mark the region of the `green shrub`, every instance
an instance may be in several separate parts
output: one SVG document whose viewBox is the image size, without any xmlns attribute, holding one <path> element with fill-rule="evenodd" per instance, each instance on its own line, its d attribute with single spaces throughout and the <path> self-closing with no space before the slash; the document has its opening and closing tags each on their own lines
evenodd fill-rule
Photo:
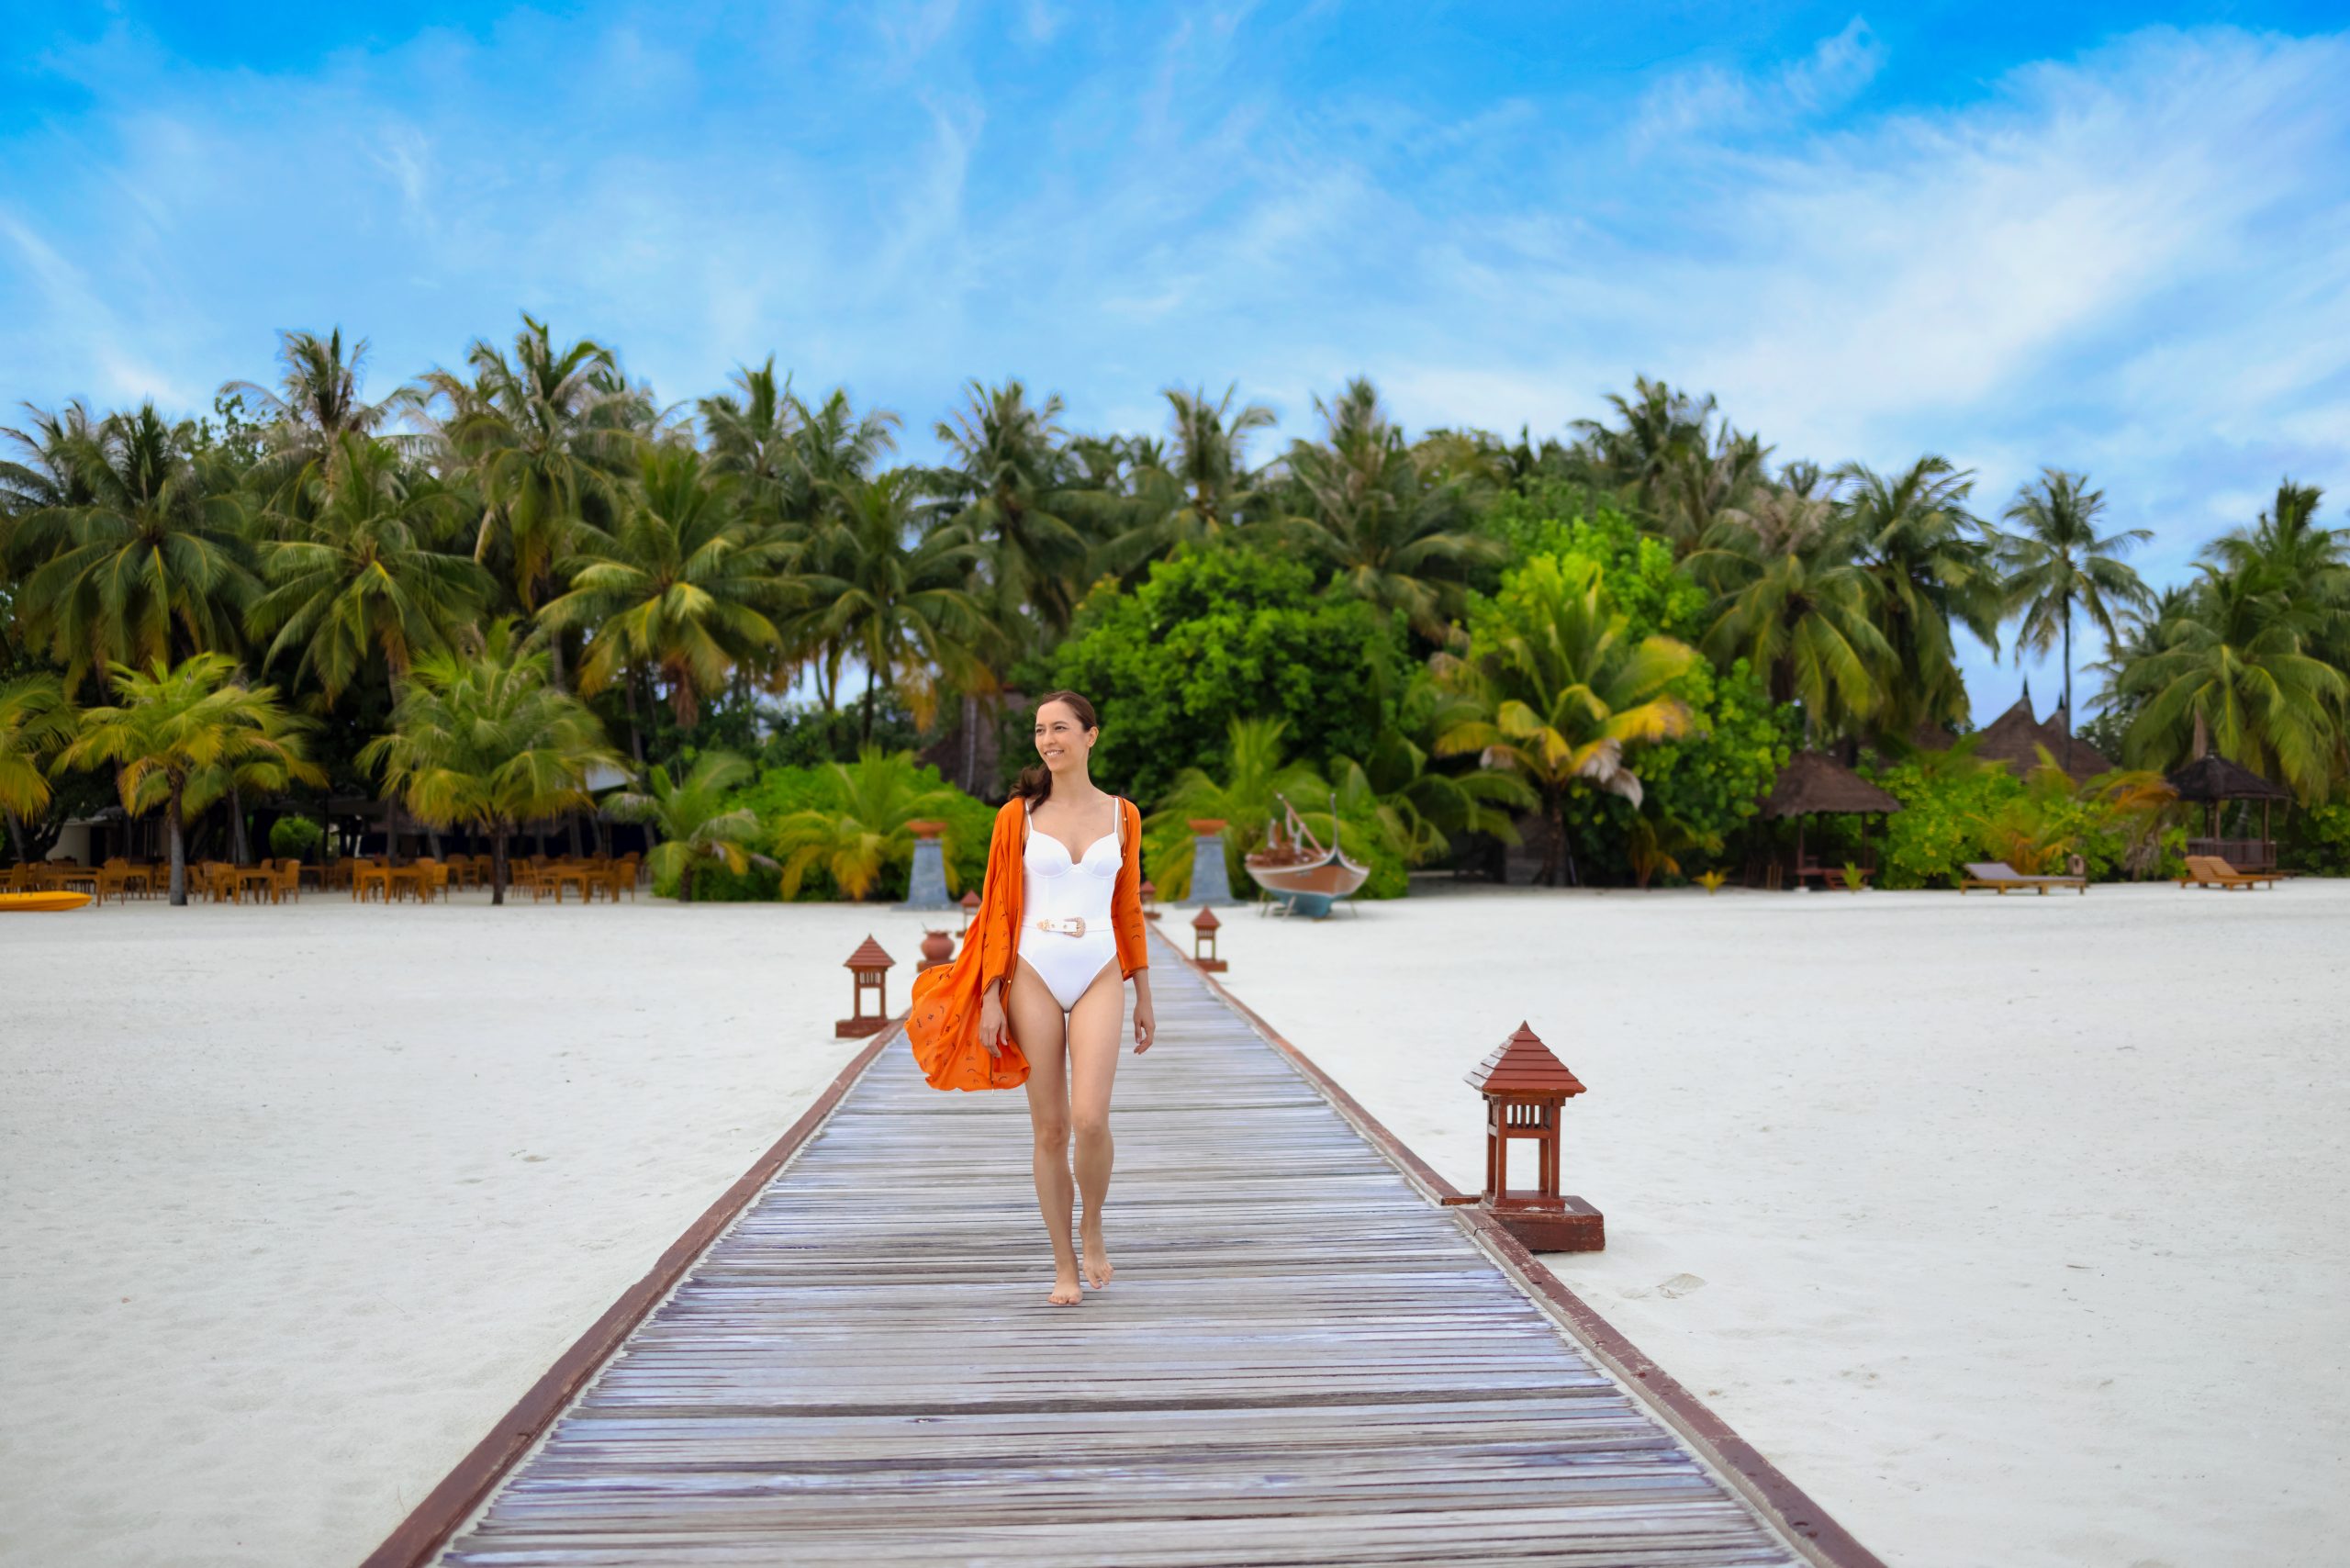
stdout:
<svg viewBox="0 0 2350 1568">
<path fill-rule="evenodd" d="M 324 841 L 324 831 L 316 820 L 299 816 L 285 816 L 276 820 L 270 828 L 269 840 L 272 854 L 274 857 L 305 859 Z"/>
<path fill-rule="evenodd" d="M 798 812 L 835 809 L 838 799 L 836 778 L 828 765 L 771 768 L 728 796 L 729 807 L 749 807 L 762 823 L 761 852 L 781 861 L 787 853 L 778 842 L 777 825 Z M 912 771 L 923 789 L 949 790 L 953 802 L 936 815 L 948 825 L 944 836 L 950 888 L 977 889 L 982 880 L 996 808 L 952 788 L 933 766 L 920 765 Z M 697 881 L 697 902 L 782 902 L 779 874 L 755 868 L 738 876 L 720 868 L 705 869 Z M 911 849 L 892 858 L 866 901 L 869 903 L 901 901 L 905 896 L 911 873 Z M 821 862 L 807 868 L 794 902 L 836 902 L 846 898 Z M 655 883 L 655 894 L 673 897 L 675 890 Z"/>
<path fill-rule="evenodd" d="M 1332 755 L 1363 756 L 1391 722 L 1405 639 L 1400 617 L 1383 616 L 1363 602 L 1317 594 L 1312 570 L 1293 561 L 1235 545 L 1184 550 L 1151 566 L 1146 582 L 1129 590 L 1107 581 L 1085 599 L 1070 636 L 1022 680 L 1033 693 L 1063 687 L 1086 695 L 1102 717 L 1102 732 L 1090 767 L 1096 782 L 1152 812 L 1184 767 L 1216 768 L 1227 751 L 1229 721 L 1236 716 L 1286 719 L 1289 751 L 1318 767 Z M 1004 754 L 1010 772 L 1032 763 L 1027 715 L 1020 714 L 1016 740 Z"/>
</svg>

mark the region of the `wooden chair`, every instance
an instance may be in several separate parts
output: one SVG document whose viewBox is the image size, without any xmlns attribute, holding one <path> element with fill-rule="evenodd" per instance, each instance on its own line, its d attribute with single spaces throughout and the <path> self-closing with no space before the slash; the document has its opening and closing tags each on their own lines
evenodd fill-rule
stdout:
<svg viewBox="0 0 2350 1568">
<path fill-rule="evenodd" d="M 437 892 L 443 902 L 447 902 L 452 872 L 450 866 L 441 861 L 427 858 L 418 861 L 417 868 L 421 874 L 416 884 L 420 902 L 429 904 Z"/>
<path fill-rule="evenodd" d="M 281 858 L 275 863 L 277 874 L 274 891 L 277 902 L 298 902 L 300 893 L 301 862 L 297 858 Z"/>
<path fill-rule="evenodd" d="M 2185 861 L 2188 874 L 2178 879 L 2180 887 L 2214 887 L 2228 890 L 2254 888 L 2266 882 L 2272 890 L 2278 878 L 2270 873 L 2247 873 L 2238 871 L 2223 858 L 2213 856 L 2188 856 Z"/>
<path fill-rule="evenodd" d="M 2074 887 L 2085 896 L 2087 881 L 2086 877 L 2062 876 L 2029 876 L 2017 872 L 2004 862 L 1965 863 L 1960 885 L 1962 894 L 1973 888 L 1990 888 L 2002 895 L 2010 889 L 2030 889 L 2042 895 L 2052 887 Z"/>
</svg>

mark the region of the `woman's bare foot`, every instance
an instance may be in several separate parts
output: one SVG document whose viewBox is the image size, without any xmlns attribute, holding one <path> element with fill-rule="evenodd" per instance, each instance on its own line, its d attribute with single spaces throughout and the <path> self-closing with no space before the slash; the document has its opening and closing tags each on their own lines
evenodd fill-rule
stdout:
<svg viewBox="0 0 2350 1568">
<path fill-rule="evenodd" d="M 1048 1297 L 1048 1304 L 1058 1306 L 1080 1305 L 1082 1293 L 1074 1271 L 1063 1271 L 1057 1270 L 1056 1283 Z"/>
<path fill-rule="evenodd" d="M 1114 1270 L 1107 1257 L 1099 1220 L 1081 1225 L 1082 1267 L 1088 1283 L 1096 1290 L 1103 1289 L 1114 1275 Z"/>
</svg>

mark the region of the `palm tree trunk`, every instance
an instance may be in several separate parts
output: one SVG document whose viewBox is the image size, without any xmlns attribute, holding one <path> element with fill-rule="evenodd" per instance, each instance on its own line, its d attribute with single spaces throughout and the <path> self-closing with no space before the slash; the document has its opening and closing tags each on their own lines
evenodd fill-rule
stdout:
<svg viewBox="0 0 2350 1568">
<path fill-rule="evenodd" d="M 583 844 L 580 822 L 580 813 L 575 811 L 566 814 L 570 855 L 574 859 L 584 858 Z"/>
<path fill-rule="evenodd" d="M 399 806 L 397 791 L 387 793 L 385 804 L 386 858 L 387 866 L 397 866 L 397 842 L 399 821 Z"/>
<path fill-rule="evenodd" d="M 639 770 L 643 769 L 644 759 L 642 732 L 639 721 L 635 688 L 639 673 L 632 668 L 621 680 L 631 738 L 632 757 Z"/>
<path fill-rule="evenodd" d="M 1550 806 L 1554 855 L 1563 864 L 1569 886 L 1580 887 L 1579 874 L 1565 827 L 1563 808 L 1564 791 L 1553 799 Z M 1550 886 L 1558 886 L 1554 867 L 1554 874 Z"/>
<path fill-rule="evenodd" d="M 967 794 L 976 794 L 976 735 L 979 706 L 976 695 L 966 692 L 963 699 L 964 765 L 961 787 Z"/>
<path fill-rule="evenodd" d="M 863 717 L 860 737 L 860 745 L 869 745 L 871 741 L 873 720 L 874 693 L 877 677 L 878 660 L 869 660 L 865 693 L 863 699 Z"/>
<path fill-rule="evenodd" d="M 21 824 L 14 812 L 0 812 L 0 815 L 5 815 L 16 859 L 20 863 L 29 859 Z"/>
<path fill-rule="evenodd" d="M 679 903 L 689 904 L 693 902 L 694 881 L 698 867 L 689 854 L 682 859 L 679 890 Z"/>
<path fill-rule="evenodd" d="M 168 799 L 166 821 L 168 842 L 168 902 L 173 907 L 184 907 L 187 902 L 185 863 L 182 815 L 182 794 L 180 785 L 174 781 Z"/>
<path fill-rule="evenodd" d="M 227 791 L 231 821 L 231 859 L 240 867 L 250 866 L 252 859 L 245 815 L 239 787 L 232 782 Z"/>
<path fill-rule="evenodd" d="M 2076 725 L 2076 717 L 2073 707 L 2072 692 L 2071 625 L 2069 597 L 2065 605 L 2064 633 L 2064 700 L 2065 721 L 2065 752 L 2063 761 L 2064 770 L 2069 777 L 2073 772 L 2073 735 Z"/>
<path fill-rule="evenodd" d="M 438 828 L 427 823 L 428 850 L 431 857 L 437 861 L 442 858 L 442 846 Z"/>
<path fill-rule="evenodd" d="M 500 825 L 493 828 L 493 868 L 492 873 L 493 906 L 502 906 L 508 876 L 508 828 Z"/>
</svg>

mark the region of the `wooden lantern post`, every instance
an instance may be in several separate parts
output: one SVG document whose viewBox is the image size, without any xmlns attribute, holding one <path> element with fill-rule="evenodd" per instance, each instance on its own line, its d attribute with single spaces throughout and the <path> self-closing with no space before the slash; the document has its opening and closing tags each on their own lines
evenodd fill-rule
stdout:
<svg viewBox="0 0 2350 1568">
<path fill-rule="evenodd" d="M 980 905 L 979 894 L 974 890 L 968 890 L 959 902 L 963 918 L 963 924 L 957 935 L 961 940 L 968 941 L 970 934 L 971 924 Z"/>
<path fill-rule="evenodd" d="M 1605 1249 L 1603 1215 L 1582 1199 L 1561 1192 L 1561 1113 L 1566 1100 L 1586 1089 L 1523 1022 L 1520 1028 L 1497 1047 L 1465 1079 L 1485 1097 L 1487 1156 L 1484 1191 L 1473 1199 L 1464 1196 L 1451 1202 L 1476 1204 L 1494 1215 L 1531 1251 L 1594 1251 Z M 1529 1141 L 1537 1147 L 1537 1181 L 1532 1190 L 1508 1188 L 1508 1150 L 1511 1141 Z"/>
<path fill-rule="evenodd" d="M 1139 889 L 1144 917 L 1147 920 L 1157 920 L 1161 918 L 1161 912 L 1158 906 L 1158 890 L 1154 882 L 1147 878 L 1142 883 Z"/>
<path fill-rule="evenodd" d="M 878 1033 L 887 1025 L 886 970 L 894 966 L 894 960 L 883 950 L 870 935 L 844 964 L 853 971 L 853 1016 L 836 1022 L 835 1037 L 861 1037 Z M 863 1010 L 867 990 L 874 991 L 877 1010 L 869 1015 Z"/>
<path fill-rule="evenodd" d="M 1197 968 L 1209 972 L 1224 972 L 1229 966 L 1216 955 L 1216 933 L 1221 924 L 1212 910 L 1203 907 L 1192 921 L 1195 946 L 1194 958 Z"/>
</svg>

